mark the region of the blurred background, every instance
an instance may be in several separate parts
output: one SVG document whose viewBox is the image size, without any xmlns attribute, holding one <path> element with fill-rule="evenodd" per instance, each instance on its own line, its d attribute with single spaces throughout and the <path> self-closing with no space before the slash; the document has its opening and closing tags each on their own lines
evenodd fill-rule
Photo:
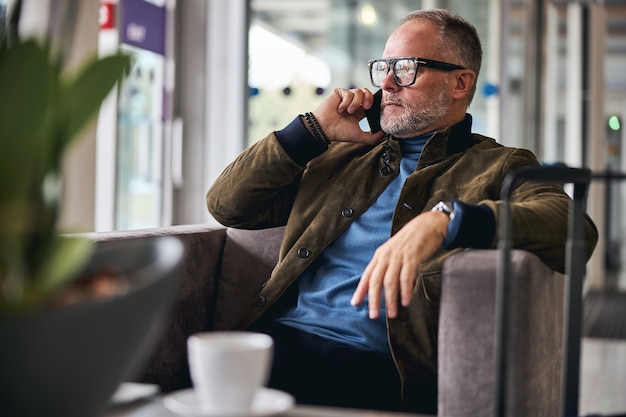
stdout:
<svg viewBox="0 0 626 417">
<path fill-rule="evenodd" d="M 67 157 L 62 223 L 69 231 L 101 231 L 213 222 L 205 207 L 203 195 L 225 166 L 246 147 L 289 122 L 299 114 L 313 109 L 335 87 L 369 86 L 367 60 L 381 56 L 386 38 L 406 13 L 419 8 L 443 7 L 460 14 L 476 26 L 483 41 L 484 57 L 477 93 L 471 107 L 475 131 L 495 138 L 502 144 L 532 149 L 542 161 L 589 167 L 597 173 L 626 171 L 623 119 L 626 112 L 626 0 L 583 1 L 477 0 L 144 0 L 25 0 L 20 31 L 37 34 L 55 14 L 67 11 L 75 21 L 75 32 L 70 40 L 70 63 L 94 54 L 107 55 L 121 48 L 135 55 L 135 63 L 127 79 L 103 107 L 98 118 Z M 621 266 L 625 254 L 624 183 L 597 180 L 591 188 L 587 208 L 603 235 L 590 266 L 588 282 L 593 286 L 620 286 Z M 0 22 L 3 26 L 16 0 L 0 0 Z"/>
<path fill-rule="evenodd" d="M 62 224 L 66 230 L 78 232 L 136 229 L 182 224 L 213 223 L 203 203 L 206 191 L 225 166 L 244 149 L 274 130 L 282 128 L 300 113 L 312 110 L 334 87 L 370 87 L 366 61 L 381 56 L 386 39 L 404 15 L 412 10 L 437 7 L 450 9 L 475 24 L 483 42 L 484 58 L 476 96 L 471 106 L 475 131 L 496 138 L 501 144 L 532 149 L 543 162 L 591 168 L 594 173 L 618 175 L 626 170 L 626 156 L 624 118 L 626 114 L 626 0 L 615 0 L 251 0 L 25 0 L 19 31 L 37 36 L 58 13 L 69 13 L 76 24 L 72 35 L 59 31 L 69 45 L 69 65 L 76 65 L 87 56 L 112 54 L 120 47 L 135 56 L 133 68 L 119 89 L 106 100 L 98 116 L 66 157 Z M 587 336 L 626 339 L 626 277 L 623 266 L 626 253 L 626 194 L 623 182 L 596 179 L 590 190 L 586 208 L 600 229 L 601 239 L 587 270 L 587 295 L 602 294 L 599 306 L 609 306 L 609 296 L 615 296 L 612 320 L 595 320 L 603 314 L 588 305 L 587 312 L 598 317 L 586 321 Z M 626 383 L 626 353 L 623 349 L 610 363 L 623 371 L 610 373 L 608 386 Z M 16 0 L 0 0 L 0 31 L 7 25 Z M 601 374 L 602 364 L 587 362 L 587 369 Z M 593 391 L 594 383 L 588 377 L 586 396 Z M 605 323 L 598 331 L 594 323 Z"/>
</svg>

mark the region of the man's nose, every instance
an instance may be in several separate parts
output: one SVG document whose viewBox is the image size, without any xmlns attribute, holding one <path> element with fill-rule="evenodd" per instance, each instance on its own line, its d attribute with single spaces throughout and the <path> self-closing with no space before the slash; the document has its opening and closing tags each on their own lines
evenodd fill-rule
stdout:
<svg viewBox="0 0 626 417">
<path fill-rule="evenodd" d="M 387 91 L 394 90 L 398 90 L 396 89 L 400 88 L 395 81 L 392 68 L 391 70 L 390 68 L 385 77 L 381 80 L 380 84 L 380 88 Z"/>
</svg>

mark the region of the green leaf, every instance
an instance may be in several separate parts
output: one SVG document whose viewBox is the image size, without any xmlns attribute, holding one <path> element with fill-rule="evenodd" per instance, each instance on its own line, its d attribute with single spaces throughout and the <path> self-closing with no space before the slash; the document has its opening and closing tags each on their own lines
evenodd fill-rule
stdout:
<svg viewBox="0 0 626 417">
<path fill-rule="evenodd" d="M 31 284 L 35 286 L 37 291 L 50 292 L 60 287 L 76 276 L 76 275 L 85 264 L 91 255 L 94 249 L 93 242 L 85 238 L 71 237 L 57 237 L 49 248 L 49 253 L 41 267 L 37 272 L 34 280 Z"/>
<path fill-rule="evenodd" d="M 67 122 L 62 139 L 69 142 L 90 118 L 95 114 L 104 99 L 115 85 L 125 74 L 125 68 L 130 64 L 130 57 L 122 54 L 109 56 L 92 62 L 77 76 L 74 82 L 70 82 L 64 90 L 62 99 L 66 100 Z M 67 142 L 59 145 L 66 146 Z"/>
<path fill-rule="evenodd" d="M 13 201 L 17 199 L 25 199 L 31 185 L 33 164 L 39 151 L 37 147 L 45 129 L 50 100 L 51 70 L 45 51 L 34 41 L 27 41 L 0 51 L 0 202 Z"/>
<path fill-rule="evenodd" d="M 57 204 L 56 195 L 61 193 L 54 186 L 62 156 L 71 140 L 98 110 L 103 100 L 118 81 L 122 78 L 130 60 L 130 56 L 118 55 L 93 60 L 72 78 L 61 78 L 60 69 L 46 49 L 35 41 L 18 40 L 9 47 L 5 45 L 0 49 L 0 216 L 0 315 L 3 308 L 27 308 L 35 306 L 76 276 L 89 257 L 93 248 L 92 242 L 85 239 L 56 236 Z"/>
</svg>

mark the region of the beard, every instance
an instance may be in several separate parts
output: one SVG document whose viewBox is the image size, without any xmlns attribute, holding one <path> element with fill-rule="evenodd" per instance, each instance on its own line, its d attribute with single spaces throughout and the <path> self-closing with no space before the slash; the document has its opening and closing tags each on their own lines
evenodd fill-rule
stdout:
<svg viewBox="0 0 626 417">
<path fill-rule="evenodd" d="M 385 101 L 391 101 L 396 104 L 401 106 L 406 110 L 399 116 L 385 116 L 384 109 L 381 113 L 381 127 L 384 132 L 398 138 L 405 138 L 414 136 L 419 133 L 424 133 L 430 131 L 430 127 L 447 115 L 449 109 L 447 93 L 448 79 L 438 93 L 432 100 L 427 103 L 410 103 L 392 95 L 385 96 Z"/>
</svg>

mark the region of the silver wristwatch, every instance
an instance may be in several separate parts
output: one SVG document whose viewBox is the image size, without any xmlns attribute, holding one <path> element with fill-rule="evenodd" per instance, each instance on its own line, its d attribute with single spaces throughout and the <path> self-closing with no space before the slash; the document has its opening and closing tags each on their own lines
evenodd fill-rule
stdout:
<svg viewBox="0 0 626 417">
<path fill-rule="evenodd" d="M 454 215 L 454 207 L 453 202 L 449 201 L 440 201 L 430 210 L 433 211 L 439 211 L 444 213 L 448 215 L 452 221 Z"/>
</svg>

